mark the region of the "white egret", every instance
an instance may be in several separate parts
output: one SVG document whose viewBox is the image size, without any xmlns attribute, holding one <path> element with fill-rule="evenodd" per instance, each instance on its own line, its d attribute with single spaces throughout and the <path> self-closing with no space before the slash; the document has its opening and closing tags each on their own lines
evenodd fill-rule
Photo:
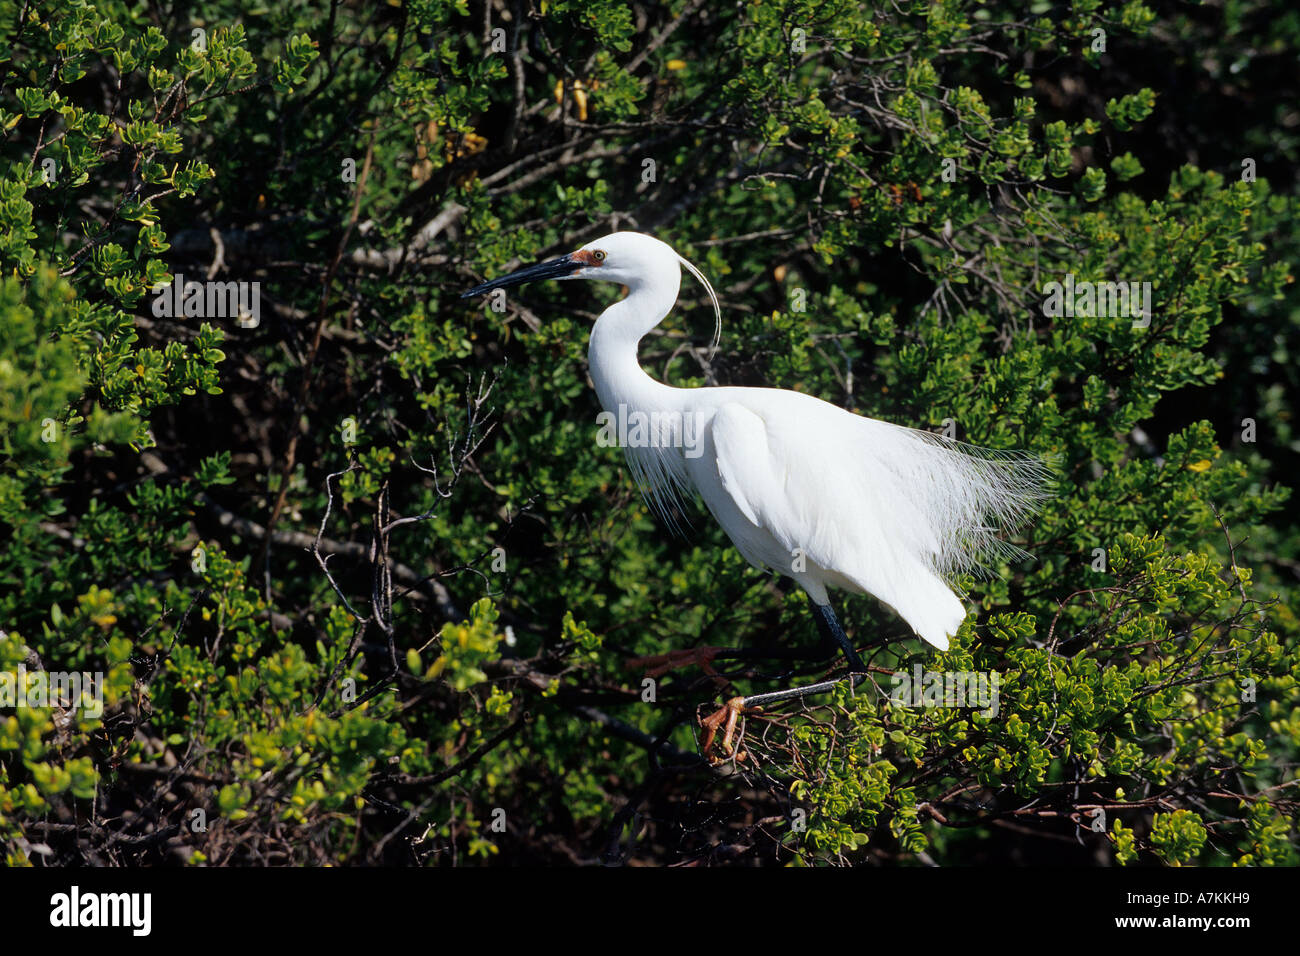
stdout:
<svg viewBox="0 0 1300 956">
<path fill-rule="evenodd" d="M 638 343 L 668 315 L 678 296 L 683 266 L 708 290 L 720 328 L 721 312 L 715 292 L 701 272 L 659 239 L 633 232 L 618 232 L 588 243 L 573 253 L 492 280 L 465 292 L 463 299 L 543 279 L 589 279 L 619 282 L 630 291 L 598 316 L 589 339 L 589 371 L 602 407 L 620 422 L 634 422 L 625 449 L 631 470 L 651 506 L 671 525 L 673 509 L 697 494 L 748 563 L 792 577 L 807 593 L 819 632 L 842 649 L 853 675 L 866 670 L 831 609 L 828 586 L 872 595 L 893 609 L 926 643 L 945 651 L 967 612 L 948 580 L 957 574 L 985 571 L 992 558 L 1024 554 L 997 537 L 1019 525 L 1043 498 L 1048 471 L 1040 460 L 1020 453 L 992 451 L 855 414 L 804 393 L 770 388 L 740 387 L 674 388 L 654 380 L 639 366 Z M 734 700 L 707 721 L 710 739 L 725 719 L 727 747 L 740 710 L 825 690 L 830 682 Z"/>
</svg>

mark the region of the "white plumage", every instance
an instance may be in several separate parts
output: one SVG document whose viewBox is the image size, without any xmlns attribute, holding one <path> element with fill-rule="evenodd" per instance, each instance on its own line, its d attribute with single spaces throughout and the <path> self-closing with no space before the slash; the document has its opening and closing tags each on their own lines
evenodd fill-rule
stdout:
<svg viewBox="0 0 1300 956">
<path fill-rule="evenodd" d="M 720 318 L 716 296 L 701 272 L 660 241 L 642 233 L 618 232 L 587 244 L 575 253 L 480 286 L 466 296 L 539 278 L 605 279 L 627 285 L 630 294 L 603 311 L 592 330 L 588 352 L 591 376 L 603 408 L 613 416 L 646 422 L 636 445 L 625 448 L 633 475 L 656 511 L 671 524 L 674 510 L 697 494 L 748 562 L 793 577 L 817 606 L 829 606 L 828 587 L 868 593 L 891 607 L 929 644 L 945 650 L 967 612 L 948 581 L 955 574 L 986 571 L 994 559 L 1023 554 L 997 537 L 1018 525 L 1044 496 L 1047 468 L 1031 455 L 990 451 L 855 414 L 806 394 L 769 388 L 727 387 L 677 389 L 653 380 L 639 365 L 638 341 L 665 318 L 677 299 L 683 265 L 705 284 Z"/>
</svg>

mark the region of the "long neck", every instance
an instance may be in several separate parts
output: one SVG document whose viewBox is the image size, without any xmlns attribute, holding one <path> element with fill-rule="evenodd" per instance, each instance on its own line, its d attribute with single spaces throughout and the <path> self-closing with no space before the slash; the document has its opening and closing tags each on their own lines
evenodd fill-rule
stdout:
<svg viewBox="0 0 1300 956">
<path fill-rule="evenodd" d="M 663 408 L 677 390 L 656 381 L 644 372 L 639 363 L 637 353 L 640 339 L 664 319 L 676 301 L 680 285 L 680 270 L 674 262 L 670 269 L 666 268 L 643 278 L 631 287 L 628 295 L 605 310 L 597 320 L 590 335 L 588 353 L 590 373 L 602 408 L 617 415 L 619 405 L 625 405 L 630 410 Z"/>
</svg>

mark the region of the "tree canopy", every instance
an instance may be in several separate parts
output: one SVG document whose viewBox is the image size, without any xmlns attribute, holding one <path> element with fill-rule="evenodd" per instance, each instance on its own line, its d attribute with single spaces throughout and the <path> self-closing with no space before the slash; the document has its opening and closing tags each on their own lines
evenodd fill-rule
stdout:
<svg viewBox="0 0 1300 956">
<path fill-rule="evenodd" d="M 1300 245 L 1300 11 L 1266 0 L 1194 7 L 1170 3 L 782 0 L 390 0 L 389 4 L 10 0 L 0 18 L 0 679 L 0 845 L 9 864 L 668 864 L 1023 863 L 1296 864 L 1300 736 L 1300 532 L 1285 484 L 1299 467 L 1300 303 L 1292 270 Z M 971 612 L 948 652 L 934 652 L 873 598 L 834 596 L 875 682 L 746 719 L 734 754 L 704 753 L 698 719 L 731 692 L 698 667 L 648 674 L 628 661 L 681 648 L 726 646 L 711 668 L 746 694 L 832 673 L 795 584 L 751 570 L 702 510 L 673 535 L 641 500 L 619 449 L 599 443 L 585 333 L 618 288 L 550 282 L 487 301 L 458 298 L 475 283 L 622 228 L 655 234 L 701 268 L 724 308 L 717 351 L 708 296 L 687 276 L 675 313 L 640 345 L 642 365 L 663 382 L 795 388 L 865 415 L 1051 461 L 1054 493 L 994 577 L 960 579 Z M 939 706 L 890 694 L 914 673 L 995 677 L 996 706 Z M 28 692 L 72 673 L 97 677 L 42 699 Z"/>
</svg>

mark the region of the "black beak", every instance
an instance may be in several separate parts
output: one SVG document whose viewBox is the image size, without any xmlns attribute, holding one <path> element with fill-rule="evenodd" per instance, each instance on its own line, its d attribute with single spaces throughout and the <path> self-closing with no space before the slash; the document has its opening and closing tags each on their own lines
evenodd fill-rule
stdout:
<svg viewBox="0 0 1300 956">
<path fill-rule="evenodd" d="M 477 286 L 462 294 L 462 299 L 478 296 L 496 289 L 513 287 L 530 282 L 566 277 L 584 266 L 570 254 L 565 256 L 522 269 Z"/>
</svg>

